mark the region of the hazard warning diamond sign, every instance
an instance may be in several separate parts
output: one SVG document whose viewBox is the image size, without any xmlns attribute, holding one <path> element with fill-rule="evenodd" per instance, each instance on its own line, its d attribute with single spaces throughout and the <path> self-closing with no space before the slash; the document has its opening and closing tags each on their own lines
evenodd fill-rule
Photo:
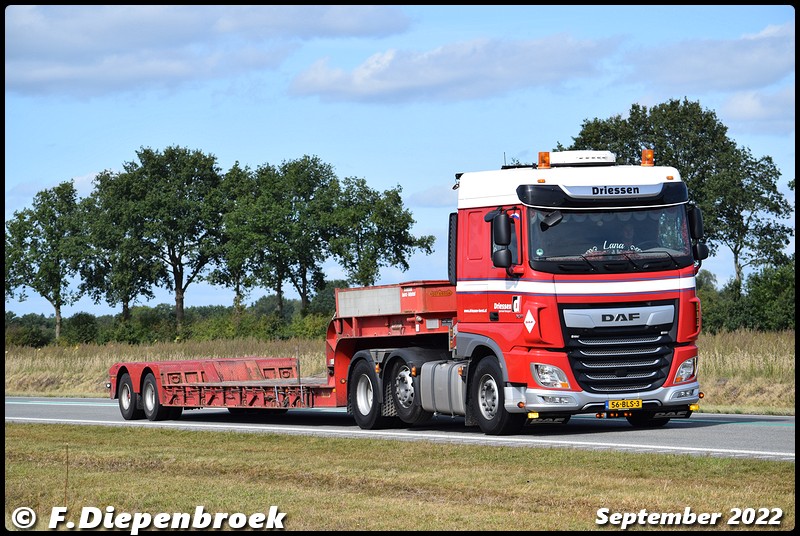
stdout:
<svg viewBox="0 0 800 536">
<path fill-rule="evenodd" d="M 530 310 L 528 310 L 524 320 L 524 324 L 528 332 L 530 333 L 534 327 L 536 323 L 536 322 Z"/>
</svg>

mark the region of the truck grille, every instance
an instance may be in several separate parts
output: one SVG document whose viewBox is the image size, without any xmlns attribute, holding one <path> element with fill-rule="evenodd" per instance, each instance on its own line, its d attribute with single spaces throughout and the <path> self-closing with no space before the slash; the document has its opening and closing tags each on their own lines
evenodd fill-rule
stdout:
<svg viewBox="0 0 800 536">
<path fill-rule="evenodd" d="M 588 392 L 603 393 L 645 391 L 660 387 L 666 379 L 672 359 L 672 350 L 666 346 L 621 348 L 611 346 L 604 350 L 593 348 L 590 353 L 579 348 L 569 349 L 568 354 L 572 370 L 581 388 Z M 630 359 L 619 359 L 622 355 Z"/>
<path fill-rule="evenodd" d="M 651 390 L 661 387 L 666 381 L 673 358 L 677 323 L 677 314 L 673 317 L 672 322 L 656 325 L 621 326 L 615 327 L 569 326 L 562 309 L 562 318 L 566 344 L 566 350 L 572 371 L 580 387 L 587 392 L 612 396 L 616 393 L 621 395 Z M 675 306 L 674 302 L 646 303 L 651 309 Z M 645 304 L 622 304 L 633 311 L 638 311 L 637 307 Z M 594 310 L 581 308 L 581 313 Z"/>
</svg>

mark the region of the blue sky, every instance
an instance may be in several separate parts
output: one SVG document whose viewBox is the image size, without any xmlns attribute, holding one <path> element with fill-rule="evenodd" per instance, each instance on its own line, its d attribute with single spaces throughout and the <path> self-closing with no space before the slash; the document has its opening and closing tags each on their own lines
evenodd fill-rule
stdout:
<svg viewBox="0 0 800 536">
<path fill-rule="evenodd" d="M 446 277 L 447 215 L 455 208 L 454 175 L 459 172 L 497 169 L 507 161 L 534 162 L 539 151 L 570 144 L 585 120 L 626 114 L 634 103 L 649 106 L 684 97 L 714 112 L 740 146 L 750 148 L 754 157 L 771 156 L 782 175 L 779 189 L 795 204 L 787 183 L 795 178 L 795 10 L 791 5 L 721 6 L 151 6 L 10 6 L 5 9 L 5 218 L 31 205 L 35 193 L 72 179 L 81 197 L 90 194 L 93 175 L 104 170 L 120 171 L 142 146 L 158 150 L 175 145 L 215 155 L 223 173 L 237 162 L 253 167 L 314 155 L 334 167 L 338 177 L 363 177 L 374 190 L 399 187 L 416 221 L 413 233 L 436 235 L 435 254 L 413 256 L 410 270 L 383 269 L 379 284 Z M 196 282 L 187 289 L 186 306 L 233 304 L 232 292 Z M 24 302 L 6 300 L 6 311 L 53 315 L 51 305 L 31 291 Z M 733 276 L 732 255 L 724 249 L 703 264 L 723 284 Z M 99 315 L 120 312 L 85 298 L 61 311 L 66 317 L 81 311 Z M 169 291 L 160 290 L 155 300 L 143 304 L 175 303 Z M 329 278 L 343 278 L 342 270 L 332 263 L 326 267 Z M 268 292 L 256 288 L 247 298 L 249 304 Z"/>
</svg>

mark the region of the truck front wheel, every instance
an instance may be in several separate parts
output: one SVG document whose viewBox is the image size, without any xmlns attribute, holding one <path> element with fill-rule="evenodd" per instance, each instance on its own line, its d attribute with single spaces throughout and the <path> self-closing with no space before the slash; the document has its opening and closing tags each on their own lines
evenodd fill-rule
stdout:
<svg viewBox="0 0 800 536">
<path fill-rule="evenodd" d="M 474 414 L 481 429 L 486 435 L 500 435 L 511 434 L 519 432 L 527 420 L 527 413 L 509 413 L 504 406 L 504 397 L 502 373 L 499 364 L 495 358 L 488 357 L 481 360 L 476 368 L 470 400 Z"/>
<path fill-rule="evenodd" d="M 392 367 L 390 376 L 391 386 L 391 394 L 396 412 L 399 418 L 405 423 L 413 425 L 428 421 L 432 417 L 432 413 L 427 411 L 422 408 L 417 389 L 419 382 L 412 376 L 410 366 L 402 359 L 398 359 Z"/>
<path fill-rule="evenodd" d="M 140 409 L 136 409 L 139 402 L 139 395 L 134 392 L 132 381 L 129 373 L 125 373 L 120 377 L 119 390 L 119 406 L 121 414 L 125 420 L 136 420 L 144 418 L 144 412 Z"/>
<path fill-rule="evenodd" d="M 155 377 L 152 373 L 148 373 L 144 381 L 142 389 L 142 398 L 144 413 L 148 420 L 153 421 L 158 421 L 166 419 L 170 416 L 171 408 L 161 405 L 158 394 L 157 386 Z"/>
<path fill-rule="evenodd" d="M 361 360 L 354 367 L 351 378 L 349 398 L 355 420 L 358 426 L 363 429 L 377 429 L 386 426 L 388 419 L 382 415 L 379 394 L 379 385 L 377 375 L 367 361 Z"/>
</svg>

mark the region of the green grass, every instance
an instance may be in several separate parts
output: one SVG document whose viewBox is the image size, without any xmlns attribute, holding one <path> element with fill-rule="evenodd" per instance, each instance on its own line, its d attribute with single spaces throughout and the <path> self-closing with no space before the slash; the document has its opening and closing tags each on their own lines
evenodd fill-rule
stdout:
<svg viewBox="0 0 800 536">
<path fill-rule="evenodd" d="M 15 507 L 32 506 L 42 517 L 38 528 L 45 528 L 52 507 L 66 505 L 73 513 L 66 518 L 77 522 L 81 507 L 114 507 L 117 512 L 193 512 L 199 504 L 208 512 L 266 513 L 273 504 L 286 514 L 284 528 L 295 530 L 596 530 L 597 509 L 609 508 L 614 512 L 683 512 L 688 505 L 694 513 L 721 512 L 727 521 L 731 508 L 782 508 L 782 531 L 795 527 L 795 463 L 657 454 L 611 454 L 564 448 L 515 448 L 380 440 L 314 438 L 267 434 L 33 424 L 5 424 L 6 460 L 6 526 Z M 683 528 L 734 528 L 721 525 Z"/>
</svg>

